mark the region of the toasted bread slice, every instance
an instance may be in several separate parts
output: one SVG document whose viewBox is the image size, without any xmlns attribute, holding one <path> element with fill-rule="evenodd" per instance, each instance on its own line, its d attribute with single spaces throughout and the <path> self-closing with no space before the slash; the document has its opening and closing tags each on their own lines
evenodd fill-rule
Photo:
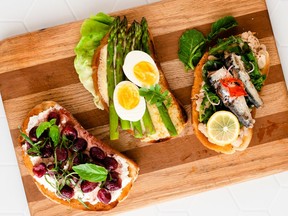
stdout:
<svg viewBox="0 0 288 216">
<path fill-rule="evenodd" d="M 108 36 L 110 35 L 106 35 L 102 40 L 99 46 L 95 51 L 92 64 L 93 73 L 92 74 L 94 85 L 95 91 L 99 96 L 100 100 L 104 107 L 108 113 L 108 97 L 106 75 L 106 63 Z M 184 128 L 187 122 L 187 115 L 184 108 L 174 96 L 169 88 L 168 84 L 156 55 L 152 36 L 149 31 L 149 45 L 151 53 L 151 56 L 155 62 L 158 68 L 160 76 L 159 83 L 163 91 L 168 90 L 169 94 L 172 99 L 172 105 L 168 108 L 168 112 L 171 119 L 176 129 L 178 134 L 180 134 Z M 147 107 L 151 117 L 156 133 L 152 135 L 145 134 L 141 141 L 148 142 L 155 142 L 170 139 L 171 137 L 168 131 L 163 123 L 156 105 L 152 105 L 147 102 Z M 134 131 L 129 130 L 130 134 Z"/>
<path fill-rule="evenodd" d="M 217 145 L 210 142 L 209 141 L 207 137 L 199 130 L 199 113 L 196 109 L 197 106 L 195 98 L 200 92 L 202 85 L 203 80 L 202 73 L 203 75 L 202 70 L 205 63 L 207 62 L 209 54 L 206 52 L 201 59 L 196 67 L 194 71 L 194 83 L 192 89 L 191 95 L 192 111 L 192 123 L 195 135 L 201 142 L 204 146 L 214 151 L 226 154 L 232 154 L 236 152 L 237 151 L 242 151 L 246 149 L 249 145 L 252 138 L 253 132 L 253 128 L 247 128 L 245 133 L 242 139 L 242 143 L 238 146 L 234 146 L 231 144 L 229 144 L 222 146 Z M 261 73 L 266 75 L 267 77 L 269 69 L 270 61 L 269 53 L 265 50 L 266 62 L 265 66 L 261 69 Z M 255 116 L 256 111 L 254 107 L 252 111 L 252 116 Z"/>
<path fill-rule="evenodd" d="M 89 198 L 77 197 L 76 194 L 76 190 L 78 190 L 78 194 L 85 193 L 79 191 L 80 186 L 76 184 L 72 187 L 75 195 L 69 200 L 58 195 L 57 190 L 53 188 L 53 182 L 48 183 L 47 177 L 49 180 L 53 179 L 53 175 L 50 179 L 48 172 L 48 164 L 53 164 L 55 159 L 54 157 L 55 153 L 49 158 L 44 158 L 41 156 L 32 156 L 28 154 L 28 147 L 23 137 L 18 138 L 21 146 L 22 146 L 23 159 L 24 163 L 41 193 L 53 201 L 66 205 L 70 207 L 85 210 L 92 210 L 97 211 L 108 210 L 114 207 L 126 198 L 132 186 L 138 175 L 139 169 L 136 163 L 104 143 L 87 132 L 67 110 L 55 102 L 51 101 L 46 101 L 34 107 L 27 115 L 21 127 L 22 132 L 29 136 L 29 132 L 33 127 L 39 125 L 42 121 L 47 121 L 47 116 L 52 112 L 58 113 L 60 117 L 60 123 L 58 126 L 61 130 L 67 124 L 71 125 L 77 130 L 78 138 L 82 138 L 86 140 L 88 144 L 84 153 L 89 154 L 89 150 L 93 147 L 98 147 L 105 153 L 106 157 L 112 157 L 118 161 L 118 168 L 112 172 L 119 172 L 119 175 L 122 182 L 122 186 L 114 197 L 112 194 L 111 202 L 104 204 L 97 197 L 97 190 L 99 190 L 99 185 L 89 194 Z M 47 172 L 40 178 L 36 176 L 33 170 L 33 167 L 43 162 L 47 165 Z M 68 150 L 68 158 L 64 167 L 72 161 L 74 157 L 76 157 L 78 153 L 73 152 L 70 147 Z M 71 167 L 74 163 L 70 164 L 65 172 L 72 172 Z M 87 163 L 95 163 L 89 156 Z M 103 161 L 99 161 L 99 164 L 104 163 Z M 111 194 L 114 192 L 107 189 Z M 82 181 L 81 177 L 78 182 Z M 126 171 L 123 167 L 127 167 Z M 126 173 L 123 174 L 124 169 Z"/>
</svg>

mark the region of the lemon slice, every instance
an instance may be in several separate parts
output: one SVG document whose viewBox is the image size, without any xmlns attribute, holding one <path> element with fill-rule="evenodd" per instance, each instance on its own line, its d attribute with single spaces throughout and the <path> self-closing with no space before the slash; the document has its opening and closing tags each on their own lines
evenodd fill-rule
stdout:
<svg viewBox="0 0 288 216">
<path fill-rule="evenodd" d="M 223 146 L 229 144 L 237 139 L 239 134 L 240 127 L 239 122 L 236 116 L 232 113 L 228 111 L 217 111 L 212 115 L 208 121 L 207 126 L 207 130 L 209 141 L 217 145 Z"/>
</svg>

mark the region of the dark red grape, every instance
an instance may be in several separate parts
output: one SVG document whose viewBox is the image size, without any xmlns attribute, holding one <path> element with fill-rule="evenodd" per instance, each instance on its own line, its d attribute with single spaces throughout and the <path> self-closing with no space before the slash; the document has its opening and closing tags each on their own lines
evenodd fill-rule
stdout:
<svg viewBox="0 0 288 216">
<path fill-rule="evenodd" d="M 78 155 L 74 157 L 73 160 L 73 165 L 77 165 L 81 164 L 81 160 L 79 156 L 80 155 Z"/>
<path fill-rule="evenodd" d="M 91 158 L 96 161 L 100 159 L 101 160 L 103 160 L 104 159 L 106 155 L 105 155 L 104 151 L 97 147 L 94 147 L 90 148 L 90 152 L 89 150 L 90 156 Z"/>
<path fill-rule="evenodd" d="M 116 161 L 117 160 L 111 157 L 105 157 L 103 161 L 104 165 L 107 170 L 116 170 L 118 166 L 118 162 Z"/>
<path fill-rule="evenodd" d="M 97 182 L 90 182 L 86 180 L 85 180 L 81 182 L 81 189 L 83 193 L 87 193 L 92 191 L 100 184 Z"/>
<path fill-rule="evenodd" d="M 54 168 L 55 168 L 55 164 L 50 164 L 47 166 L 48 170 L 50 170 Z"/>
<path fill-rule="evenodd" d="M 44 158 L 48 158 L 52 156 L 53 154 L 53 149 L 52 144 L 48 142 L 48 144 L 47 142 L 43 148 L 41 148 L 40 152 L 41 150 L 41 157 Z"/>
<path fill-rule="evenodd" d="M 122 181 L 117 172 L 112 172 L 110 173 L 110 177 L 109 179 L 109 175 L 105 183 L 104 187 L 109 190 L 112 191 L 114 191 L 120 189 L 122 186 Z"/>
<path fill-rule="evenodd" d="M 54 124 L 59 125 L 60 121 L 60 117 L 58 113 L 56 112 L 51 112 L 50 114 L 49 112 L 48 119 L 47 117 L 48 121 L 49 121 L 53 119 L 56 119 L 56 123 Z"/>
<path fill-rule="evenodd" d="M 85 164 L 85 163 L 89 162 L 89 157 L 88 155 L 84 153 L 79 153 L 81 154 L 76 155 L 73 160 L 73 165 Z"/>
<path fill-rule="evenodd" d="M 72 140 L 72 141 L 76 139 L 78 134 L 76 129 L 72 126 L 70 125 L 66 125 L 63 129 L 61 133 L 63 137 L 63 134 L 67 139 Z"/>
<path fill-rule="evenodd" d="M 100 201 L 105 204 L 108 204 L 109 203 L 111 199 L 111 195 L 110 192 L 103 188 L 101 188 L 98 192 L 97 196 Z"/>
<path fill-rule="evenodd" d="M 87 141 L 85 139 L 81 138 L 77 138 L 74 142 L 71 148 L 72 148 L 72 150 L 76 152 L 80 152 L 84 151 L 87 147 Z"/>
<path fill-rule="evenodd" d="M 103 163 L 99 161 L 94 161 L 96 160 L 92 161 L 93 164 L 103 167 L 105 167 Z"/>
<path fill-rule="evenodd" d="M 34 165 L 33 170 L 34 175 L 35 175 L 40 178 L 47 172 L 47 169 L 45 163 L 39 163 L 41 164 Z"/>
<path fill-rule="evenodd" d="M 68 156 L 68 153 L 67 149 L 58 147 L 56 148 L 56 152 L 57 160 L 61 162 L 62 162 L 66 160 Z"/>
<path fill-rule="evenodd" d="M 63 198 L 67 199 L 71 199 L 74 195 L 74 191 L 73 188 L 72 188 L 67 185 L 65 185 L 60 191 L 60 192 L 63 197 Z"/>
<path fill-rule="evenodd" d="M 32 128 L 31 129 L 29 132 L 29 137 L 33 142 L 37 142 L 38 140 L 38 139 L 36 135 L 36 131 L 38 126 L 35 126 Z"/>
<path fill-rule="evenodd" d="M 90 159 L 88 155 L 84 153 L 82 153 L 81 156 L 81 163 L 83 164 L 89 162 Z"/>
</svg>

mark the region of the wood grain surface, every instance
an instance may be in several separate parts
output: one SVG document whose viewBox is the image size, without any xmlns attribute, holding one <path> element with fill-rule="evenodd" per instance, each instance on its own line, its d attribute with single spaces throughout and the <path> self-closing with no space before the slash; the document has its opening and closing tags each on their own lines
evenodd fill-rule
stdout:
<svg viewBox="0 0 288 216">
<path fill-rule="evenodd" d="M 235 183 L 283 171 L 288 169 L 288 102 L 287 91 L 266 6 L 264 0 L 232 0 L 224 4 L 222 0 L 197 1 L 191 0 L 169 0 L 116 13 L 118 15 L 126 15 L 130 22 L 134 19 L 140 20 L 143 16 L 147 18 L 151 32 L 154 36 L 156 51 L 169 84 L 176 97 L 183 103 L 190 117 L 190 95 L 193 82 L 193 72 L 185 72 L 183 65 L 177 58 L 178 40 L 180 36 L 186 29 L 195 28 L 207 35 L 212 22 L 225 15 L 234 15 L 239 23 L 239 27 L 229 32 L 235 34 L 250 30 L 257 33 L 257 37 L 266 45 L 271 57 L 271 64 L 269 76 L 261 94 L 264 101 L 265 106 L 257 111 L 253 138 L 249 147 L 246 151 L 228 155 L 218 154 L 203 147 L 194 135 L 190 122 L 180 136 L 165 142 L 153 144 L 143 143 L 133 138 L 125 132 L 121 132 L 119 141 L 109 141 L 108 124 L 108 115 L 103 111 L 97 110 L 92 101 L 92 96 L 87 92 L 79 81 L 73 65 L 75 55 L 73 50 L 80 37 L 79 31 L 82 22 L 76 22 L 50 28 L 4 40 L 0 42 L 0 89 L 11 133 L 13 140 L 30 210 L 32 215 L 91 215 L 96 213 L 79 211 L 54 203 L 43 196 L 37 189 L 23 164 L 17 140 L 19 133 L 17 128 L 22 122 L 25 116 L 32 107 L 45 100 L 53 100 L 59 103 L 71 112 L 82 125 L 90 132 L 133 159 L 140 165 L 140 175 L 127 199 L 111 211 L 97 214 L 115 214 L 172 199 L 189 195 Z"/>
</svg>

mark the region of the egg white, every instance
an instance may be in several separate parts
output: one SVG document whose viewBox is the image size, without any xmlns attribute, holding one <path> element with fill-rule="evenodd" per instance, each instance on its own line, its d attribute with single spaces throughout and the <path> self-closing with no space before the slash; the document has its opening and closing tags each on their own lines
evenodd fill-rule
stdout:
<svg viewBox="0 0 288 216">
<path fill-rule="evenodd" d="M 141 97 L 139 94 L 140 100 L 137 106 L 132 109 L 129 110 L 124 108 L 119 102 L 118 97 L 118 92 L 120 87 L 126 84 L 133 85 L 138 89 L 138 88 L 136 85 L 129 81 L 122 81 L 116 85 L 113 95 L 113 100 L 116 112 L 119 117 L 124 120 L 135 121 L 142 119 L 146 109 L 146 103 L 144 97 Z"/>
<path fill-rule="evenodd" d="M 146 84 L 143 83 L 139 80 L 137 78 L 134 74 L 133 69 L 136 64 L 142 61 L 145 61 L 150 63 L 154 68 L 157 73 L 156 82 L 150 85 L 154 85 L 158 83 L 159 81 L 159 71 L 156 64 L 150 55 L 142 51 L 136 50 L 133 51 L 129 52 L 126 56 L 124 61 L 123 70 L 125 75 L 129 80 L 135 84 L 140 87 L 151 87 Z"/>
</svg>

